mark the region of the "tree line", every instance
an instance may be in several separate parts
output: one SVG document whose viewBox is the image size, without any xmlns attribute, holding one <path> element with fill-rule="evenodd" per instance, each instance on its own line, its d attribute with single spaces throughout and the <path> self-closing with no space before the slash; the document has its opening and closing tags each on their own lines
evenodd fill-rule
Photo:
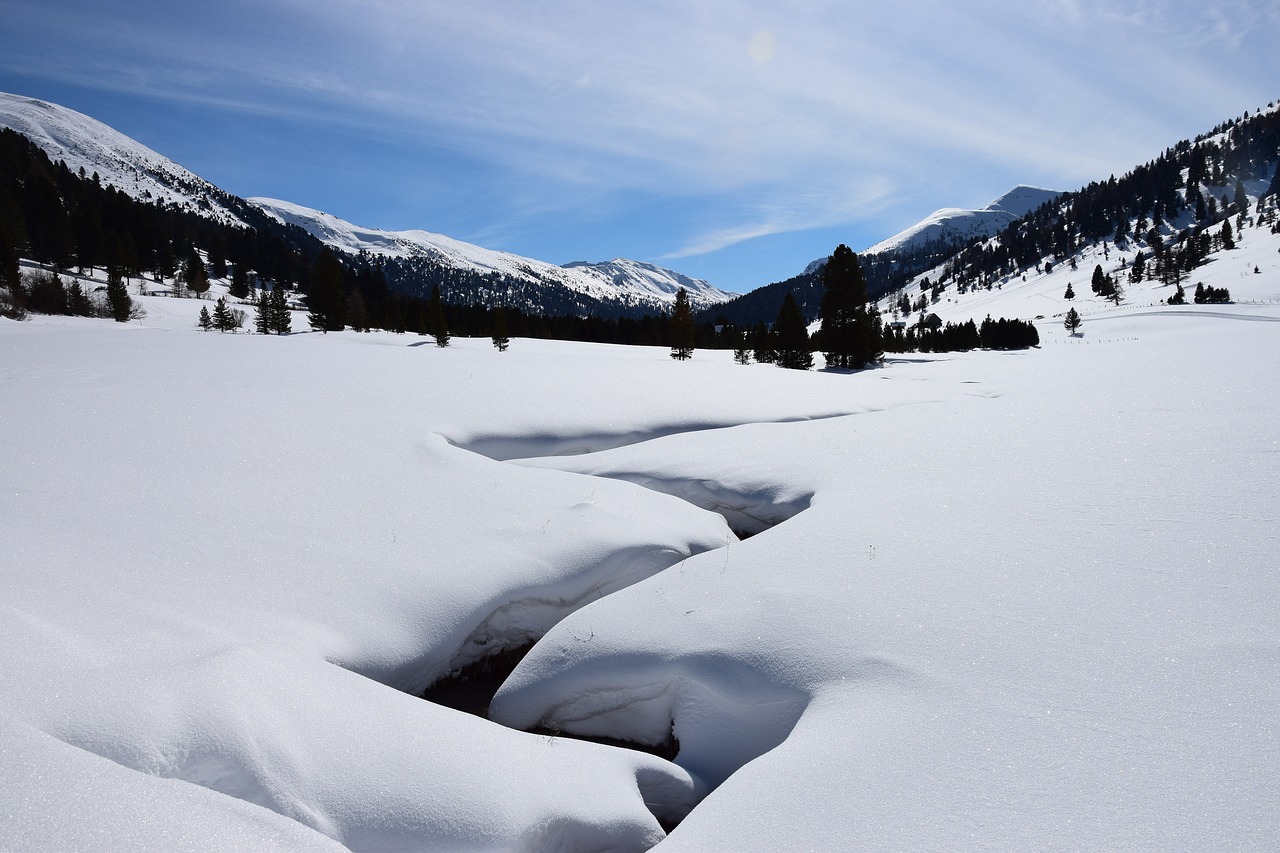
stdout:
<svg viewBox="0 0 1280 853">
<path fill-rule="evenodd" d="M 930 326 L 923 321 L 909 328 L 883 324 L 878 310 L 869 298 L 866 280 L 858 255 L 841 243 L 827 260 L 818 276 L 824 288 L 820 308 L 821 329 L 810 335 L 801 306 L 790 291 L 785 293 L 772 326 L 759 322 L 746 329 L 727 327 L 721 336 L 733 341 L 734 358 L 739 364 L 770 363 L 785 368 L 807 370 L 814 366 L 813 352 L 822 352 L 828 369 L 858 370 L 880 362 L 886 353 L 961 351 L 975 349 L 1018 349 L 1039 346 L 1039 336 L 1034 324 L 1028 321 L 986 318 L 980 326 L 971 320 L 965 323 Z M 692 352 L 678 340 L 672 342 L 672 356 L 683 360 Z"/>
</svg>

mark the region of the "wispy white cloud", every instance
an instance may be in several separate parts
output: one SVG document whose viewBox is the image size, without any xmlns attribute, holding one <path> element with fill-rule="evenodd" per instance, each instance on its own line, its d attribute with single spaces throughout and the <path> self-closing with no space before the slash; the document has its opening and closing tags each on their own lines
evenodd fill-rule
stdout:
<svg viewBox="0 0 1280 853">
<path fill-rule="evenodd" d="M 895 203 L 920 210 L 926 187 L 951 193 L 945 203 L 980 203 L 1020 179 L 1069 188 L 1138 163 L 1187 133 L 1276 96 L 1266 90 L 1280 75 L 1273 45 L 1280 36 L 1280 3 L 1140 1 L 1120 10 L 1103 0 L 1054 0 L 1050 2 L 912 0 L 875 6 L 826 0 L 744 3 L 725 0 L 671 0 L 607 5 L 581 0 L 450 2 L 442 0 L 231 0 L 213 5 L 111 0 L 41 3 L 0 0 L 0 13 L 33 32 L 59 33 L 66 49 L 20 48 L 7 59 L 82 82 L 259 114 L 275 112 L 373 135 L 449 148 L 489 167 L 485 176 L 457 176 L 505 197 L 495 228 L 571 206 L 624 205 L 630 192 L 684 203 L 701 196 L 719 219 L 672 238 L 668 258 L 711 252 L 754 237 L 895 212 Z"/>
</svg>

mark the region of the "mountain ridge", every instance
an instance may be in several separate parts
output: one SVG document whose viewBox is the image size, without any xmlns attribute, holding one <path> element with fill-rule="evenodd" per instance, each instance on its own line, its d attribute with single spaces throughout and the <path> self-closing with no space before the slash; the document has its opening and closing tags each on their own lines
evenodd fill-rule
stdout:
<svg viewBox="0 0 1280 853">
<path fill-rule="evenodd" d="M 423 230 L 393 232 L 361 226 L 292 202 L 264 198 L 246 199 L 235 196 L 127 135 L 87 115 L 47 101 L 0 92 L 0 124 L 26 136 L 56 162 L 62 160 L 73 171 L 80 170 L 142 202 L 155 203 L 209 218 L 219 223 L 251 228 L 260 211 L 279 223 L 297 225 L 327 245 L 352 256 L 373 255 L 392 261 L 390 282 L 403 293 L 422 295 L 441 280 L 450 299 L 465 302 L 487 297 L 537 313 L 571 312 L 605 316 L 669 312 L 679 288 L 684 287 L 694 308 L 706 308 L 732 299 L 734 295 L 694 278 L 647 263 L 620 258 L 598 263 L 575 262 L 564 266 L 487 248 Z"/>
</svg>

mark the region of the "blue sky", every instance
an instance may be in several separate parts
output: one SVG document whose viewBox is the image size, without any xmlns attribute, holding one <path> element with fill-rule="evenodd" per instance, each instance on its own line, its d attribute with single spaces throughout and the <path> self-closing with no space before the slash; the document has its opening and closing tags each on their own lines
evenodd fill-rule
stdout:
<svg viewBox="0 0 1280 853">
<path fill-rule="evenodd" d="M 842 241 L 860 251 L 942 207 L 980 207 L 1018 183 L 1070 190 L 1149 160 L 1169 145 L 1280 97 L 1280 2 L 1103 2 L 1068 0 L 882 3 L 694 0 L 612 3 L 575 0 L 437 2 L 408 0 L 164 0 L 0 0 L 0 89 L 64 104 L 109 124 L 239 196 L 273 196 L 323 210 L 362 225 L 393 229 L 419 228 L 553 262 L 629 257 L 658 263 L 738 292 L 791 276 Z"/>
</svg>

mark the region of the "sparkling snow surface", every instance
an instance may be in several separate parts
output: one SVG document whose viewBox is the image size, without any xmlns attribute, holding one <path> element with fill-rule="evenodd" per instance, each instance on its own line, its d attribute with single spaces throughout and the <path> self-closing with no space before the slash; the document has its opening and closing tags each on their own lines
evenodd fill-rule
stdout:
<svg viewBox="0 0 1280 853">
<path fill-rule="evenodd" d="M 1079 339 L 1047 315 L 1039 351 L 902 357 L 860 374 L 785 371 L 699 350 L 687 364 L 659 350 L 517 340 L 501 355 L 486 341 L 369 334 L 223 335 L 194 330 L 201 301 L 143 298 L 149 317 L 127 325 L 62 317 L 0 322 L 0 540 L 0 849 L 474 849 L 659 850 L 1276 849 L 1280 844 L 1280 619 L 1280 432 L 1280 273 L 1276 239 L 1255 228 L 1201 273 L 1239 304 L 1153 310 L 1144 300 L 1087 316 Z M 497 695 L 489 722 L 415 698 L 428 683 L 475 658 L 547 632 Z M 681 749 L 674 763 L 631 750 L 518 731 L 500 724 L 657 742 L 674 732 Z M 1036 277 L 991 294 L 1047 303 Z M 945 312 L 1027 316 L 1015 308 L 955 303 Z"/>
</svg>

